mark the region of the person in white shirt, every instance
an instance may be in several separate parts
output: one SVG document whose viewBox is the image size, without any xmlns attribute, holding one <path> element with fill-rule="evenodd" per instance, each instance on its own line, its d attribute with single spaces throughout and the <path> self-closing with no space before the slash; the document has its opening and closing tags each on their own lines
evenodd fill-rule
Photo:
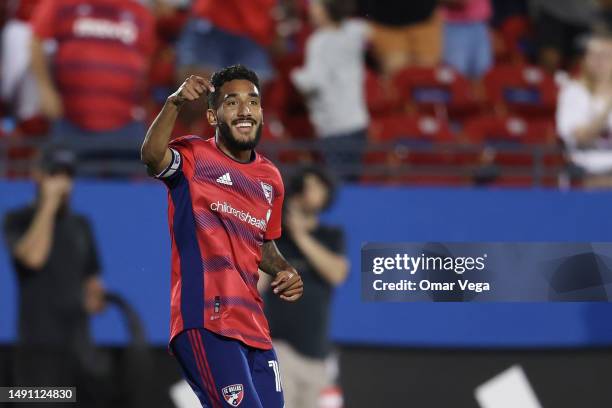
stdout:
<svg viewBox="0 0 612 408">
<path fill-rule="evenodd" d="M 556 119 L 558 132 L 565 144 L 571 160 L 586 172 L 585 187 L 612 187 L 612 35 L 599 33 L 594 35 L 588 40 L 581 77 L 577 79 L 568 81 L 561 86 L 558 102 Z"/>
<path fill-rule="evenodd" d="M 345 0 L 312 0 L 310 8 L 311 18 L 317 29 L 309 38 L 306 46 L 305 65 L 292 72 L 292 80 L 295 85 L 306 97 L 310 118 L 318 137 L 322 140 L 326 164 L 339 176 L 354 175 L 359 168 L 362 150 L 366 142 L 369 120 L 364 91 L 365 66 L 364 54 L 370 31 L 368 24 L 364 21 L 347 18 L 351 11 L 350 3 Z"/>
<path fill-rule="evenodd" d="M 31 10 L 34 2 L 29 2 L 13 2 L 8 4 L 14 6 L 9 8 L 10 18 L 1 30 L 0 61 L 0 98 L 6 105 L 11 107 L 17 121 L 27 121 L 41 114 L 39 89 L 30 68 L 30 50 L 32 34 L 32 30 L 28 20 L 31 15 Z M 50 52 L 52 48 L 47 45 L 46 51 Z"/>
</svg>

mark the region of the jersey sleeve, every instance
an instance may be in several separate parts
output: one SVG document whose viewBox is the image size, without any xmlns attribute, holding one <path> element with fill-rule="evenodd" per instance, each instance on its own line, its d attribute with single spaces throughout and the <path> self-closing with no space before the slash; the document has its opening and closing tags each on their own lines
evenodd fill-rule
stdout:
<svg viewBox="0 0 612 408">
<path fill-rule="evenodd" d="M 284 187 L 281 179 L 279 174 L 278 176 L 280 181 L 278 184 L 277 191 L 273 199 L 271 212 L 268 223 L 266 231 L 264 235 L 264 240 L 272 240 L 277 239 L 281 236 L 282 212 L 284 196 Z"/>
<path fill-rule="evenodd" d="M 62 0 L 42 0 L 36 7 L 34 10 L 31 21 L 31 25 L 35 36 L 42 39 L 50 39 L 55 38 L 57 23 L 56 25 L 57 10 Z"/>
<path fill-rule="evenodd" d="M 186 168 L 193 168 L 193 151 L 191 137 L 186 136 L 172 140 L 169 144 L 169 148 L 172 154 L 172 158 L 169 165 L 164 170 L 159 173 L 154 175 L 154 177 L 163 181 L 171 184 L 171 182 L 184 172 Z"/>
</svg>

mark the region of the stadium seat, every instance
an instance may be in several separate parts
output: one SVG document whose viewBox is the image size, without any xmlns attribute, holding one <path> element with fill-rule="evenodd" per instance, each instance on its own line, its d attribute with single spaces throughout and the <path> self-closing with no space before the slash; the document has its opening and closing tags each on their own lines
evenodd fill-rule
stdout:
<svg viewBox="0 0 612 408">
<path fill-rule="evenodd" d="M 532 166 L 534 162 L 533 148 L 528 146 L 540 145 L 549 147 L 555 145 L 555 132 L 554 123 L 549 120 L 527 120 L 513 116 L 499 117 L 493 115 L 474 118 L 466 123 L 463 132 L 468 140 L 478 145 L 486 145 L 497 150 L 495 154 L 495 162 L 500 165 L 517 166 Z"/>
<path fill-rule="evenodd" d="M 283 121 L 287 133 L 291 138 L 296 139 L 314 139 L 316 135 L 313 127 L 307 114 L 303 114 L 291 115 L 292 116 L 287 115 Z"/>
<path fill-rule="evenodd" d="M 370 143 L 367 152 L 364 156 L 364 166 L 374 171 L 367 171 L 361 181 L 367 183 L 430 185 L 462 185 L 467 183 L 468 179 L 455 171 L 457 162 L 457 155 L 450 145 L 454 140 L 454 135 L 449 128 L 447 122 L 429 116 L 417 115 L 396 114 L 373 119 L 370 128 Z"/>
<path fill-rule="evenodd" d="M 465 122 L 464 131 L 470 141 L 478 144 L 487 143 L 547 144 L 553 144 L 555 141 L 555 126 L 552 120 L 527 120 L 513 115 L 501 116 L 490 115 L 475 117 Z"/>
<path fill-rule="evenodd" d="M 454 136 L 449 127 L 447 122 L 428 115 L 391 114 L 386 116 L 374 118 L 371 122 L 369 133 L 370 140 L 379 141 L 388 141 L 400 139 L 410 139 L 419 141 L 438 142 L 449 142 L 453 140 Z"/>
<path fill-rule="evenodd" d="M 423 113 L 454 117 L 464 117 L 475 112 L 479 109 L 479 104 L 471 84 L 462 74 L 450 67 L 441 66 L 436 68 L 418 67 L 408 67 L 398 72 L 393 78 L 393 82 L 399 93 L 402 103 L 409 110 L 415 110 Z"/>
<path fill-rule="evenodd" d="M 541 148 L 539 162 L 542 166 L 540 170 L 546 173 L 541 182 L 546 186 L 554 186 L 557 182 L 556 174 L 564 164 L 563 155 L 555 148 L 556 144 L 554 123 L 550 120 L 527 120 L 513 116 L 499 117 L 492 115 L 472 119 L 465 124 L 463 131 L 466 138 L 476 145 L 485 146 L 489 149 L 489 154 L 493 156 L 492 162 L 502 167 L 502 174 L 493 184 L 500 187 L 523 187 L 532 186 L 536 180 L 533 173 L 537 165 L 535 147 Z"/>
<path fill-rule="evenodd" d="M 485 76 L 484 81 L 487 97 L 495 112 L 502 113 L 510 112 L 530 117 L 552 117 L 555 111 L 557 95 L 557 87 L 553 77 L 539 67 L 527 65 L 498 65 L 491 69 Z"/>
<path fill-rule="evenodd" d="M 365 84 L 366 103 L 369 111 L 372 116 L 377 116 L 389 114 L 391 112 L 397 112 L 402 110 L 402 106 L 400 102 L 400 98 L 396 87 L 394 87 L 392 83 L 386 83 L 379 75 L 369 69 L 366 73 Z"/>
</svg>

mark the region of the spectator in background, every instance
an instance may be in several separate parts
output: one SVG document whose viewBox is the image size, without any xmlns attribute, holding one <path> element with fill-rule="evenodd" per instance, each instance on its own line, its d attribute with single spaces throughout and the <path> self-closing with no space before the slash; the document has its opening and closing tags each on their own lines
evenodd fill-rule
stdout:
<svg viewBox="0 0 612 408">
<path fill-rule="evenodd" d="M 373 52 L 383 73 L 391 75 L 407 65 L 425 66 L 436 66 L 442 59 L 442 20 L 441 15 L 437 8 L 437 0 L 402 1 L 392 0 L 359 0 L 359 15 L 365 16 L 372 22 L 373 28 L 372 42 Z"/>
<path fill-rule="evenodd" d="M 442 10 L 444 18 L 444 61 L 469 78 L 478 79 L 486 73 L 492 64 L 492 48 L 488 25 L 488 21 L 491 17 L 491 7 L 490 0 L 440 0 L 444 6 Z"/>
<path fill-rule="evenodd" d="M 11 14 L 12 16 L 6 24 L 2 32 L 1 79 L 0 84 L 2 101 L 12 107 L 12 112 L 18 121 L 25 121 L 35 118 L 40 112 L 40 105 L 38 88 L 30 68 L 30 52 L 32 32 L 29 22 L 34 8 L 40 0 L 21 0 L 12 4 L 16 6 Z"/>
<path fill-rule="evenodd" d="M 356 173 L 348 167 L 360 163 L 362 149 L 366 141 L 369 118 L 364 93 L 365 66 L 364 53 L 370 30 L 366 22 L 347 18 L 350 14 L 352 9 L 350 0 L 312 0 L 310 8 L 311 18 L 316 29 L 307 42 L 304 66 L 293 71 L 291 77 L 294 84 L 305 96 L 311 119 L 318 137 L 322 139 L 326 164 L 342 176 Z"/>
<path fill-rule="evenodd" d="M 274 73 L 268 50 L 276 38 L 276 23 L 274 15 L 278 0 L 224 0 L 222 4 L 214 0 L 194 0 L 191 11 L 192 17 L 183 30 L 177 45 L 177 77 L 180 83 L 187 77 L 194 74 L 208 79 L 215 72 L 227 66 L 241 64 L 256 72 L 263 86 L 273 77 Z M 184 132 L 196 134 L 205 134 L 207 124 L 203 117 L 206 107 L 206 97 L 185 105 L 179 116 L 179 126 L 184 127 Z"/>
<path fill-rule="evenodd" d="M 256 72 L 262 82 L 269 80 L 273 75 L 273 71 L 267 50 L 275 38 L 276 26 L 273 14 L 277 0 L 252 0 L 247 2 L 240 0 L 224 0 L 222 5 L 213 0 L 194 0 L 192 8 L 192 18 L 185 28 L 179 41 L 178 50 L 179 78 L 184 78 L 192 74 L 208 78 L 213 73 L 224 67 L 239 64 L 243 64 Z"/>
<path fill-rule="evenodd" d="M 538 63 L 551 72 L 567 67 L 571 67 L 578 59 L 581 53 L 581 48 L 580 40 L 587 35 L 598 8 L 597 0 L 531 0 L 531 12 L 535 20 L 536 34 L 538 46 Z"/>
<path fill-rule="evenodd" d="M 572 161 L 586 172 L 586 185 L 594 187 L 605 186 L 612 187 L 612 36 L 608 34 L 596 34 L 588 40 L 583 69 L 580 79 L 570 81 L 564 84 L 560 90 L 557 112 L 557 129 L 566 146 Z"/>
<path fill-rule="evenodd" d="M 130 158 L 138 159 L 141 140 L 145 130 L 143 120 L 145 116 L 142 106 L 146 94 L 150 57 L 155 45 L 154 18 L 148 9 L 135 0 L 42 0 L 34 12 L 32 23 L 34 35 L 32 43 L 32 68 L 40 89 L 42 112 L 54 121 L 51 135 L 87 158 L 96 149 L 119 149 L 123 146 Z M 43 49 L 43 42 L 53 40 L 58 45 L 53 58 L 49 60 Z"/>
<path fill-rule="evenodd" d="M 75 157 L 73 153 L 60 147 L 53 147 L 44 151 L 37 168 L 33 173 L 37 188 L 35 203 L 7 213 L 4 218 L 3 228 L 5 240 L 18 278 L 19 294 L 18 342 L 15 363 L 14 384 L 21 386 L 78 386 L 84 384 L 87 374 L 95 367 L 87 367 L 85 361 L 91 348 L 88 323 L 88 314 L 99 312 L 104 308 L 104 291 L 99 275 L 100 270 L 94 237 L 89 222 L 84 216 L 73 213 L 69 205 L 73 184 L 72 179 L 75 167 Z M 88 391 L 84 388 L 79 388 L 79 401 L 83 401 Z"/>
<path fill-rule="evenodd" d="M 299 302 L 288 304 L 284 303 L 271 293 L 266 292 L 265 305 L 274 345 L 280 365 L 286 407 L 299 408 L 317 408 L 321 392 L 331 382 L 326 369 L 326 361 L 332 348 L 328 336 L 329 310 L 334 287 L 342 283 L 348 274 L 348 262 L 344 255 L 344 237 L 341 229 L 320 224 L 318 215 L 334 201 L 334 184 L 325 172 L 314 166 L 300 170 L 291 177 L 287 185 L 283 233 L 276 243 L 289 262 L 295 262 L 307 289 Z"/>
</svg>

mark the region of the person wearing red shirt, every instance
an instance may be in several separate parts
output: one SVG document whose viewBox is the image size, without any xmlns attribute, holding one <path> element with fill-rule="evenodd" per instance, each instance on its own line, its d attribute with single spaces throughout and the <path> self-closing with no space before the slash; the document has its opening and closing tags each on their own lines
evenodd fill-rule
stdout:
<svg viewBox="0 0 612 408">
<path fill-rule="evenodd" d="M 280 254 L 274 240 L 281 236 L 281 222 L 284 188 L 279 171 L 271 162 L 254 150 L 261 136 L 263 120 L 259 80 L 254 72 L 241 65 L 224 68 L 213 75 L 210 82 L 201 77 L 191 76 L 169 98 L 147 133 L 141 149 L 142 160 L 151 173 L 164 182 L 168 189 L 168 219 L 171 236 L 171 321 L 170 348 L 180 364 L 185 377 L 204 407 L 233 406 L 281 408 L 284 403 L 278 362 L 271 342 L 269 326 L 264 314 L 262 299 L 257 289 L 258 269 L 274 277 L 271 284 L 275 294 L 285 301 L 294 302 L 302 296 L 303 285 L 300 275 Z M 207 121 L 217 130 L 214 138 L 205 139 L 191 135 L 169 141 L 179 111 L 185 102 L 196 100 L 208 92 Z"/>
<path fill-rule="evenodd" d="M 207 77 L 213 72 L 223 67 L 235 64 L 242 64 L 249 67 L 255 71 L 262 82 L 269 80 L 273 75 L 273 71 L 268 54 L 267 49 L 272 43 L 275 37 L 276 25 L 273 14 L 277 0 L 253 0 L 249 1 L 233 0 L 224 0 L 221 6 L 218 1 L 210 0 L 195 0 L 192 7 L 192 18 L 185 28 L 178 43 L 177 53 L 180 77 L 184 78 L 187 74 L 196 74 Z"/>
<path fill-rule="evenodd" d="M 32 49 L 32 68 L 40 88 L 42 110 L 45 115 L 55 121 L 52 132 L 53 136 L 79 153 L 87 154 L 90 149 L 125 146 L 130 156 L 137 157 L 140 135 L 144 133 L 142 104 L 146 89 L 146 81 L 151 55 L 155 46 L 154 17 L 148 9 L 135 0 L 42 0 L 35 9 L 31 22 L 34 34 Z M 43 43 L 47 40 L 54 40 L 57 45 L 53 58 L 49 60 L 43 50 Z"/>
</svg>

